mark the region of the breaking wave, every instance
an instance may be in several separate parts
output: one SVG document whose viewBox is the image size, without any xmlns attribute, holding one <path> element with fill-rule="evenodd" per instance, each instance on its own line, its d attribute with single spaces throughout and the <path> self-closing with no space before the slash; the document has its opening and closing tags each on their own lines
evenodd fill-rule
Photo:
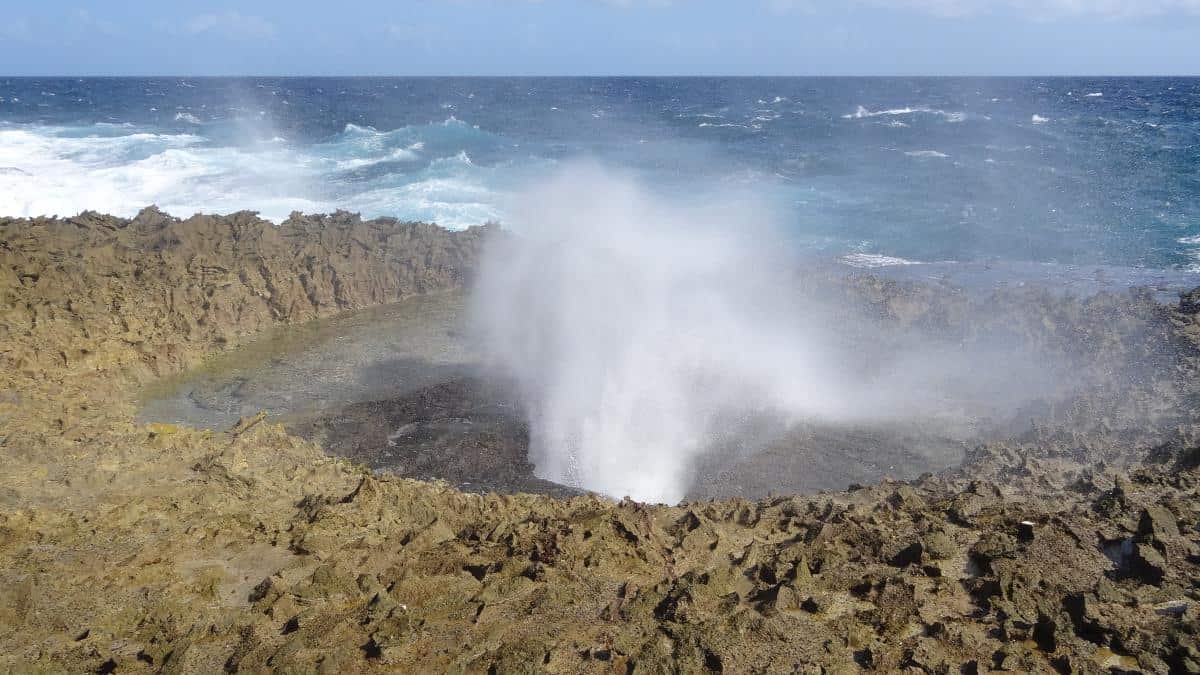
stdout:
<svg viewBox="0 0 1200 675">
<path fill-rule="evenodd" d="M 911 107 L 895 108 L 876 111 L 872 111 L 860 105 L 854 113 L 842 115 L 842 119 L 866 119 L 884 116 L 899 116 L 925 114 L 938 116 L 949 122 L 963 122 L 966 118 L 966 112 L 950 112 L 927 107 Z"/>
<path fill-rule="evenodd" d="M 920 265 L 925 263 L 887 255 L 863 253 L 852 253 L 840 257 L 838 261 L 848 266 L 863 269 L 870 269 L 894 266 Z"/>
<path fill-rule="evenodd" d="M 906 151 L 904 155 L 917 158 L 947 158 L 950 156 L 940 151 L 932 150 L 919 150 L 915 151 Z"/>
<path fill-rule="evenodd" d="M 98 124 L 79 127 L 28 125 L 0 126 L 0 214 L 17 216 L 70 215 L 87 209 L 129 217 L 152 203 L 175 215 L 253 209 L 269 220 L 280 222 L 293 211 L 322 212 L 343 209 L 361 211 L 366 217 L 385 216 L 436 222 L 456 229 L 503 218 L 491 182 L 504 177 L 492 167 L 480 165 L 473 157 L 486 154 L 498 142 L 494 137 L 452 117 L 442 122 L 383 131 L 351 124 L 327 141 L 307 145 L 295 144 L 267 129 L 256 141 L 224 146 L 196 133 L 172 133 L 127 125 Z M 197 127 L 203 122 L 188 113 L 178 113 L 173 120 Z"/>
</svg>

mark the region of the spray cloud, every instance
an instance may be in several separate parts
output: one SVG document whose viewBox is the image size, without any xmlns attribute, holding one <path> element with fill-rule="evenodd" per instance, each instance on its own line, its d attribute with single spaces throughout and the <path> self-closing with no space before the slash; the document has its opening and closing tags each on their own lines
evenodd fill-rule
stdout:
<svg viewBox="0 0 1200 675">
<path fill-rule="evenodd" d="M 591 164 L 575 164 L 521 197 L 514 210 L 520 233 L 496 237 L 485 252 L 472 302 L 473 331 L 490 365 L 512 379 L 530 421 L 530 456 L 540 477 L 617 496 L 674 503 L 686 494 L 697 457 L 712 445 L 712 439 L 734 425 L 767 415 L 789 424 L 809 419 L 856 420 L 866 415 L 913 414 L 918 390 L 943 391 L 935 380 L 953 375 L 934 366 L 948 360 L 916 351 L 874 362 L 871 374 L 862 372 L 866 359 L 854 336 L 864 333 L 850 319 L 797 291 L 792 261 L 760 203 L 749 197 L 723 194 L 682 204 L 651 196 L 631 179 Z M 1023 371 L 1008 359 L 1008 373 Z"/>
</svg>

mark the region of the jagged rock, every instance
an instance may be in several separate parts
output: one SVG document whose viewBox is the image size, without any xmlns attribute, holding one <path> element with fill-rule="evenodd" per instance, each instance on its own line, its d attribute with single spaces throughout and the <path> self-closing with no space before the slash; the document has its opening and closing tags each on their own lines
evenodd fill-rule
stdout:
<svg viewBox="0 0 1200 675">
<path fill-rule="evenodd" d="M 1175 517 L 1169 510 L 1160 506 L 1152 506 L 1142 511 L 1139 519 L 1137 535 L 1144 540 L 1164 542 L 1178 537 L 1180 533 Z"/>
<path fill-rule="evenodd" d="M 1167 514 L 1135 509 L 1161 503 L 1178 522 L 1195 523 L 1196 466 L 1139 463 L 1157 439 L 1121 420 L 1195 418 L 1195 334 L 1193 321 L 1138 294 L 1104 294 L 1088 299 L 996 295 L 983 319 L 1041 337 L 1060 354 L 1080 344 L 1089 357 L 1078 365 L 1096 377 L 1123 378 L 1116 356 L 1129 350 L 1160 356 L 1118 402 L 1086 397 L 1017 441 L 987 444 L 954 469 L 905 484 L 889 483 L 848 493 L 654 507 L 582 495 L 565 500 L 533 495 L 466 494 L 447 486 L 370 473 L 264 421 L 230 433 L 134 422 L 137 385 L 183 369 L 268 327 L 462 285 L 487 231 L 447 232 L 431 226 L 351 216 L 295 216 L 277 227 L 246 213 L 181 221 L 150 208 L 131 220 L 86 213 L 74 219 L 0 219 L 0 493 L 0 671 L 322 672 L 544 670 L 550 672 L 836 672 L 859 664 L 887 673 L 922 667 L 935 671 L 1105 669 L 1093 658 L 1102 644 L 1121 669 L 1196 671 L 1194 611 L 1161 602 L 1188 597 L 1200 575 L 1195 528 L 1171 531 Z M 845 286 L 888 319 L 961 334 L 979 327 L 964 318 L 968 300 L 942 288 L 853 277 Z M 1023 517 L 1043 525 L 1034 541 L 1019 545 L 1013 524 Z M 1140 534 L 1110 560 L 1101 543 L 1126 540 L 1136 521 Z M 1091 501 L 1112 475 L 1117 486 L 1099 509 Z M 1070 491 L 1087 470 L 1092 488 Z"/>
<path fill-rule="evenodd" d="M 918 564 L 922 561 L 925 550 L 922 542 L 914 542 L 901 550 L 889 560 L 889 564 L 899 567 L 905 567 L 911 565 Z"/>
<path fill-rule="evenodd" d="M 1130 574 L 1144 583 L 1155 585 L 1161 585 L 1166 573 L 1167 565 L 1166 561 L 1163 557 L 1152 545 L 1145 543 L 1134 543 L 1133 551 L 1129 558 L 1129 564 Z"/>
<path fill-rule="evenodd" d="M 1168 616 L 1181 617 L 1187 612 L 1192 605 L 1191 601 L 1185 600 L 1174 600 L 1160 603 L 1154 605 L 1154 611 L 1160 614 Z"/>
<path fill-rule="evenodd" d="M 1180 300 L 1178 310 L 1181 314 L 1191 315 L 1200 314 L 1200 289 L 1195 289 L 1180 294 Z"/>
<path fill-rule="evenodd" d="M 957 550 L 955 544 L 945 532 L 935 531 L 925 535 L 922 540 L 922 544 L 925 551 L 929 556 L 935 560 L 944 560 L 950 558 Z"/>
<path fill-rule="evenodd" d="M 912 488 L 906 485 L 900 485 L 887 500 L 895 507 L 911 510 L 918 510 L 924 507 L 924 501 L 918 493 Z"/>
</svg>

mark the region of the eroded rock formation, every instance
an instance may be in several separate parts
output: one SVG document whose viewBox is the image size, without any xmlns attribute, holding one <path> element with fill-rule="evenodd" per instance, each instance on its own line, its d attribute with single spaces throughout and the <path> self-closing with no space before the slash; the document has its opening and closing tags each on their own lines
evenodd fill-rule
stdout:
<svg viewBox="0 0 1200 675">
<path fill-rule="evenodd" d="M 0 667 L 12 671 L 113 672 L 330 672 L 847 672 L 862 668 L 884 671 L 1200 672 L 1200 437 L 1193 393 L 1173 388 L 1168 405 L 1181 420 L 1162 442 L 1122 441 L 1096 421 L 1074 438 L 1068 427 L 1037 430 L 1022 442 L 979 447 L 957 470 L 909 483 L 890 482 L 837 494 L 657 506 L 600 499 L 466 494 L 445 486 L 372 474 L 256 416 L 223 433 L 133 422 L 133 385 L 186 366 L 273 323 L 299 320 L 462 283 L 484 232 L 448 233 L 432 226 L 334 216 L 292 219 L 276 228 L 248 214 L 175 220 L 150 209 L 131 221 L 89 214 L 70 219 L 0 220 Z M 1176 307 L 1155 309 L 1151 327 L 1184 347 L 1171 363 L 1171 382 L 1194 376 L 1199 317 L 1195 292 Z M 907 295 L 870 284 L 881 311 L 931 320 Z M 1117 312 L 1114 326 L 1134 320 Z"/>
</svg>

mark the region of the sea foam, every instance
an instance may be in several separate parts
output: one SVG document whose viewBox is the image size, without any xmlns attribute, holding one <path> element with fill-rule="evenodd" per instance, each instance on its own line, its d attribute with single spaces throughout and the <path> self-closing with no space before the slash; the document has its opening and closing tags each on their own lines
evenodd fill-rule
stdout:
<svg viewBox="0 0 1200 675">
<path fill-rule="evenodd" d="M 902 266 L 926 264 L 922 262 L 910 260 L 898 257 L 879 254 L 859 253 L 852 253 L 839 257 L 838 261 L 850 267 L 869 269 L 893 266 Z"/>
<path fill-rule="evenodd" d="M 868 110 L 866 107 L 859 105 L 854 113 L 842 115 L 842 119 L 865 119 L 883 116 L 897 116 L 921 114 L 927 114 L 939 116 L 949 122 L 963 122 L 966 118 L 966 112 L 950 112 L 928 107 L 912 107 L 894 108 L 875 111 Z"/>
<path fill-rule="evenodd" d="M 156 132 L 126 124 L 99 124 L 86 127 L 0 126 L 0 214 L 16 216 L 68 215 L 91 209 L 128 217 L 152 203 L 171 213 L 184 216 L 199 212 L 257 211 L 265 218 L 279 223 L 293 211 L 326 212 L 342 208 L 361 212 L 368 217 L 383 215 L 436 222 L 449 227 L 460 228 L 502 218 L 494 193 L 479 184 L 496 178 L 487 168 L 477 166 L 468 152 L 484 133 L 455 120 L 385 132 L 351 124 L 329 142 L 299 147 L 267 129 L 263 139 L 236 146 L 217 145 L 197 134 Z M 399 171 L 375 171 L 390 163 L 403 168 Z"/>
</svg>

